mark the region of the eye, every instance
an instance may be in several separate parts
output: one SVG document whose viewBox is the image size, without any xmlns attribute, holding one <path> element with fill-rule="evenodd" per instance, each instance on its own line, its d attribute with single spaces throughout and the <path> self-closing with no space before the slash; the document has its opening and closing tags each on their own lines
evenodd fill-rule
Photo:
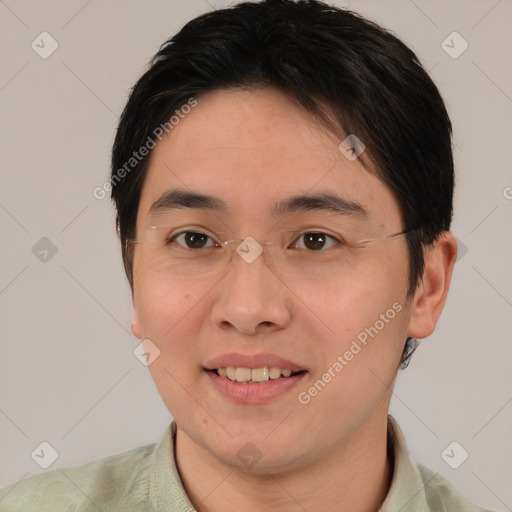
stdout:
<svg viewBox="0 0 512 512">
<path fill-rule="evenodd" d="M 342 243 L 332 236 L 322 232 L 307 232 L 301 234 L 297 240 L 304 240 L 304 247 L 298 247 L 308 249 L 312 251 L 318 251 L 324 248 L 326 243 L 330 240 L 336 243 Z M 296 245 L 299 242 L 295 242 Z"/>
<path fill-rule="evenodd" d="M 189 249 L 198 249 L 219 246 L 212 238 L 205 234 L 200 232 L 190 231 L 186 231 L 177 234 L 173 236 L 168 240 L 167 245 L 175 241 L 182 247 Z M 214 243 L 211 245 L 205 245 L 208 239 L 209 240 Z M 186 246 L 176 241 L 180 240 L 186 244 Z"/>
</svg>

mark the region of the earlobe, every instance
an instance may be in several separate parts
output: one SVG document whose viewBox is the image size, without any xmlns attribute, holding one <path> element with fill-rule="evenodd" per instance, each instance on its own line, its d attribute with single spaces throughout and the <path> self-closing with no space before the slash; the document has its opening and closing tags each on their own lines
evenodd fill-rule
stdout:
<svg viewBox="0 0 512 512">
<path fill-rule="evenodd" d="M 445 231 L 433 245 L 425 250 L 425 267 L 422 279 L 418 286 L 414 296 L 410 310 L 410 320 L 407 332 L 407 336 L 418 339 L 424 338 L 432 334 L 445 304 L 450 284 L 457 253 L 457 246 L 455 238 L 451 232 Z"/>
<path fill-rule="evenodd" d="M 132 334 L 137 338 L 141 340 L 142 340 L 143 337 L 140 330 L 140 326 L 139 321 L 138 314 L 137 310 L 135 306 L 133 306 L 132 320 L 131 329 Z"/>
</svg>

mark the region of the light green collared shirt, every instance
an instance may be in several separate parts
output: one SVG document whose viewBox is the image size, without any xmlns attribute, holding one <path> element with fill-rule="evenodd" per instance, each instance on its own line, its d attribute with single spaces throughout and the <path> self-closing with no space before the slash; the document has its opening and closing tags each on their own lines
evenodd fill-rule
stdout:
<svg viewBox="0 0 512 512">
<path fill-rule="evenodd" d="M 163 512 L 195 512 L 194 508 L 184 488 L 175 464 L 174 449 L 176 430 L 176 424 L 173 420 L 168 427 L 160 443 L 140 447 L 123 453 L 102 458 L 78 467 L 51 470 L 11 485 L 0 490 L 0 512 L 59 512 L 63 511 L 84 512 L 142 511 Z M 409 455 L 403 435 L 393 417 L 388 415 L 388 444 L 394 454 L 394 467 L 391 487 L 379 512 L 489 512 L 470 503 L 441 476 L 414 462 Z"/>
</svg>

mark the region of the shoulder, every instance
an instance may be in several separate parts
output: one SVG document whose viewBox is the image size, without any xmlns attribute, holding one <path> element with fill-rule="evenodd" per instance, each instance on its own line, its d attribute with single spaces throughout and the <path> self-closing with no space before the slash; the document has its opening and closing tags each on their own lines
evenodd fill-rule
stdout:
<svg viewBox="0 0 512 512">
<path fill-rule="evenodd" d="M 105 510 L 111 510 L 115 504 L 116 511 L 121 503 L 125 505 L 125 511 L 147 503 L 149 487 L 149 469 L 157 445 L 152 444 L 139 447 L 126 452 L 105 457 L 80 466 L 56 469 L 27 478 L 0 490 L 0 511 L 5 512 L 55 512 L 71 510 L 78 512 Z"/>
<path fill-rule="evenodd" d="M 422 478 L 424 486 L 426 498 L 430 510 L 442 512 L 450 512 L 455 510 L 459 512 L 492 512 L 471 503 L 445 479 L 439 474 L 420 464 L 416 464 Z"/>
<path fill-rule="evenodd" d="M 408 450 L 406 442 L 402 432 L 395 419 L 389 414 L 388 419 L 388 452 L 393 461 L 393 475 L 390 489 L 381 509 L 384 512 L 395 512 L 399 510 L 405 512 L 492 512 L 471 503 L 444 478 L 439 474 L 421 464 L 417 464 Z"/>
</svg>

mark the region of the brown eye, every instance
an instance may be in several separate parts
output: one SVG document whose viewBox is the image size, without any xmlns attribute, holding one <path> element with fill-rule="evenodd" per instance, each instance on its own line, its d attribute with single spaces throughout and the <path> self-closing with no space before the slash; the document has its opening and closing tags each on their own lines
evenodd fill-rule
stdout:
<svg viewBox="0 0 512 512">
<path fill-rule="evenodd" d="M 337 242 L 335 238 L 331 236 L 321 232 L 308 232 L 301 235 L 298 240 L 303 240 L 305 248 L 311 251 L 318 251 L 324 248 L 326 243 L 330 240 Z"/>
<path fill-rule="evenodd" d="M 207 240 L 211 238 L 203 233 L 191 231 L 187 231 L 178 234 L 172 237 L 169 242 L 177 241 L 181 239 L 186 245 L 179 243 L 177 244 L 183 247 L 191 249 L 200 249 L 204 247 Z M 208 246 L 208 247 L 212 247 L 216 245 L 215 244 Z"/>
</svg>

